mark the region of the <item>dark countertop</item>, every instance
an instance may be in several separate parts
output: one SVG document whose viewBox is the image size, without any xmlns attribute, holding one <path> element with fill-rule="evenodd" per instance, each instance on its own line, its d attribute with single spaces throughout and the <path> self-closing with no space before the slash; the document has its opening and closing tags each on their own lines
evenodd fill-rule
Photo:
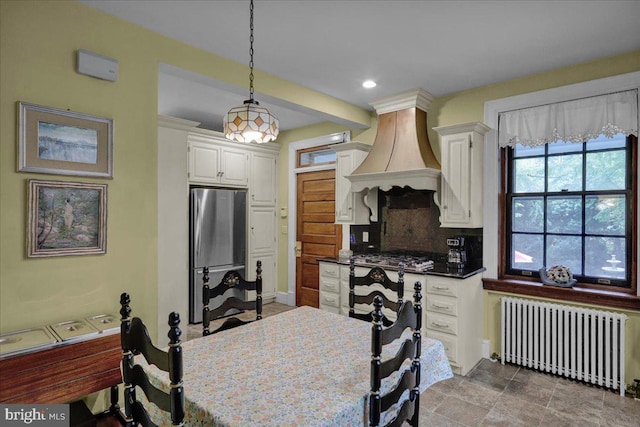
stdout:
<svg viewBox="0 0 640 427">
<path fill-rule="evenodd" d="M 453 270 L 447 269 L 445 263 L 434 263 L 434 268 L 426 271 L 418 271 L 408 268 L 405 269 L 405 273 L 418 274 L 439 276 L 459 279 L 465 279 L 480 273 L 481 273 L 487 269 L 484 267 L 470 267 L 460 270 Z M 319 261 L 330 262 L 349 266 L 349 261 L 343 261 L 335 258 L 324 257 L 316 259 Z M 356 266 L 365 267 L 372 267 L 381 266 L 378 264 L 368 264 L 360 263 Z M 392 266 L 384 266 L 384 270 L 397 271 L 399 268 Z"/>
</svg>

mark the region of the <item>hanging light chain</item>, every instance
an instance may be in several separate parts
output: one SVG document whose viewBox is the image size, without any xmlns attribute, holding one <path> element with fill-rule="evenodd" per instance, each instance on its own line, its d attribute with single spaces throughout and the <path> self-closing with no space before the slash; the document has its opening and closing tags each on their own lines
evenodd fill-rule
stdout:
<svg viewBox="0 0 640 427">
<path fill-rule="evenodd" d="M 250 68 L 250 76 L 249 74 L 250 82 L 250 99 L 253 103 L 254 97 L 254 89 L 253 85 L 254 77 L 253 73 L 254 61 L 253 59 L 254 51 L 253 47 L 254 37 L 253 33 L 254 29 L 253 16 L 254 4 L 252 0 L 250 2 L 250 47 L 249 51 L 250 55 L 250 60 L 249 64 Z"/>
</svg>

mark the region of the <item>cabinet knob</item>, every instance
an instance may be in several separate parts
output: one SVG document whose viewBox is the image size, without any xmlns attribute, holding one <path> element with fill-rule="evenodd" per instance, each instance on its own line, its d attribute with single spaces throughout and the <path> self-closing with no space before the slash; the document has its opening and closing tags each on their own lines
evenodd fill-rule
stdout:
<svg viewBox="0 0 640 427">
<path fill-rule="evenodd" d="M 447 205 L 443 205 L 443 209 L 447 209 L 448 208 Z"/>
</svg>

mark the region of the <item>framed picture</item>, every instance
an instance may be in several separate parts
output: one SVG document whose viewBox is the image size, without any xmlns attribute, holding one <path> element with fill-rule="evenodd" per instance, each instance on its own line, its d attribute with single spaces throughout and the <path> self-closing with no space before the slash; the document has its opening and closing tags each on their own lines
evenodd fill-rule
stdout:
<svg viewBox="0 0 640 427">
<path fill-rule="evenodd" d="M 18 171 L 81 176 L 112 178 L 113 119 L 99 117 L 20 102 L 18 102 L 19 130 Z"/>
<path fill-rule="evenodd" d="M 104 254 L 106 250 L 107 185 L 57 181 L 29 180 L 28 200 L 27 249 L 27 257 L 43 257 L 73 255 Z"/>
</svg>

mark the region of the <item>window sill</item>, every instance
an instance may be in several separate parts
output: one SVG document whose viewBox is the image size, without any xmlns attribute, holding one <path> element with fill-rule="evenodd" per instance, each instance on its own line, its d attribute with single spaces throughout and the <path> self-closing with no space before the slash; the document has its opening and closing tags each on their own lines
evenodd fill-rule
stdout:
<svg viewBox="0 0 640 427">
<path fill-rule="evenodd" d="M 635 295 L 577 287 L 571 288 L 564 288 L 545 285 L 539 283 L 521 280 L 509 279 L 497 279 L 483 278 L 483 289 L 488 290 L 517 294 L 529 296 L 554 299 L 577 303 L 582 303 L 623 309 L 636 310 L 640 310 L 640 297 Z"/>
</svg>

